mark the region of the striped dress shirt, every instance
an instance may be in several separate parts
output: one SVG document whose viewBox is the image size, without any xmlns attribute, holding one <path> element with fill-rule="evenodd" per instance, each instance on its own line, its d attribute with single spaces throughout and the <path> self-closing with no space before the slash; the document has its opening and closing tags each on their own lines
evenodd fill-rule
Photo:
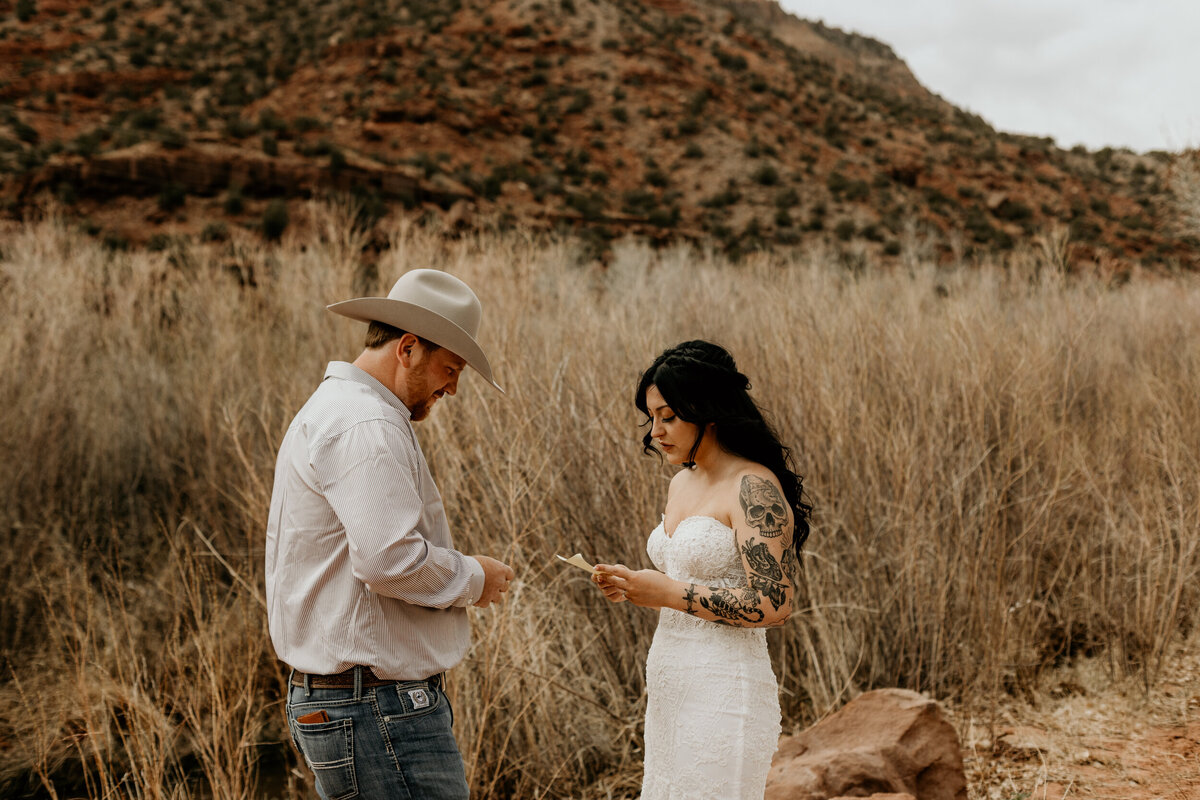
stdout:
<svg viewBox="0 0 1200 800">
<path fill-rule="evenodd" d="M 270 636 L 279 659 L 301 672 L 330 675 L 357 665 L 369 666 L 381 678 L 410 680 L 426 678 L 455 666 L 469 647 L 469 625 L 465 609 L 481 597 L 485 577 L 479 562 L 454 550 L 443 504 L 413 430 L 409 410 L 380 382 L 349 362 L 330 362 L 322 383 L 291 422 L 278 454 L 266 538 L 266 591 Z"/>
</svg>

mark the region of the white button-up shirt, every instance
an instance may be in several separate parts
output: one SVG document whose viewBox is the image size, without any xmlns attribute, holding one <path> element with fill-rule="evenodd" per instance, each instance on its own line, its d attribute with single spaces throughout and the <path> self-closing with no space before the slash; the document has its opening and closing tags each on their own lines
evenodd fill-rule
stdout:
<svg viewBox="0 0 1200 800">
<path fill-rule="evenodd" d="M 469 626 L 465 609 L 481 597 L 485 576 L 479 562 L 454 550 L 443 504 L 413 430 L 409 411 L 392 392 L 366 372 L 346 362 L 330 362 L 324 380 L 290 424 L 278 454 L 266 539 L 266 592 L 270 635 L 279 659 L 301 672 L 330 675 L 360 664 L 371 667 L 378 677 L 395 679 L 421 679 L 449 669 L 461 661 L 469 645 Z"/>
</svg>

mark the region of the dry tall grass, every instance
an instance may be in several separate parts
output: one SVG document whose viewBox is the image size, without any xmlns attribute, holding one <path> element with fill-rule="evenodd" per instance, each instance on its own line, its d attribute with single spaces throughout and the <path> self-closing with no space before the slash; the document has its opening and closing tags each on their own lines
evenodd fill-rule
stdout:
<svg viewBox="0 0 1200 800">
<path fill-rule="evenodd" d="M 517 566 L 520 581 L 503 608 L 472 612 L 476 644 L 451 679 L 460 742 L 476 797 L 633 797 L 639 777 L 644 656 L 655 620 L 648 611 L 605 605 L 582 577 L 551 562 L 555 551 L 644 565 L 644 539 L 660 513 L 670 469 L 641 454 L 631 391 L 638 373 L 663 346 L 698 336 L 730 346 L 795 452 L 817 511 L 805 562 L 807 598 L 787 627 L 769 634 L 788 725 L 809 723 L 864 688 L 898 684 L 986 709 L 989 699 L 1033 686 L 1044 666 L 1083 652 L 1107 654 L 1112 671 L 1154 677 L 1158 659 L 1197 614 L 1200 504 L 1200 288 L 1194 280 L 1140 280 L 1116 289 L 1093 279 L 1068 280 L 1031 254 L 1005 268 L 940 269 L 914 261 L 907 273 L 845 273 L 819 252 L 795 258 L 762 255 L 733 266 L 712 253 L 620 246 L 607 269 L 580 263 L 571 244 L 507 234 L 452 241 L 401 224 L 376 268 L 366 268 L 346 214 L 318 209 L 319 234 L 269 249 L 250 243 L 180 246 L 163 253 L 111 253 L 53 221 L 27 226 L 0 253 L 2 507 L 0 634 L 7 673 L 0 683 L 0 786 L 13 795 L 160 798 L 301 796 L 305 790 L 282 726 L 281 673 L 268 643 L 261 596 L 262 539 L 275 451 L 289 419 L 321 377 L 325 361 L 357 354 L 362 328 L 321 310 L 324 303 L 386 288 L 406 267 L 435 265 L 467 279 L 485 300 L 485 337 L 507 397 L 470 378 L 420 431 L 462 549 L 499 555 Z"/>
<path fill-rule="evenodd" d="M 1174 160 L 1171 184 L 1176 200 L 1176 206 L 1180 214 L 1183 231 L 1195 237 L 1200 237 L 1200 147 L 1183 152 Z"/>
</svg>

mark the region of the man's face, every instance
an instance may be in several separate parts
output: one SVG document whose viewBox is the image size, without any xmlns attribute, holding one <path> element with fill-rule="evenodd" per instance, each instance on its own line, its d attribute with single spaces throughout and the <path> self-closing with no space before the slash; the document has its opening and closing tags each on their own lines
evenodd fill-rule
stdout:
<svg viewBox="0 0 1200 800">
<path fill-rule="evenodd" d="M 412 421 L 419 421 L 428 417 L 436 401 L 445 394 L 455 395 L 459 378 L 466 365 L 466 361 L 444 347 L 430 352 L 418 341 L 413 347 L 413 363 L 407 373 L 404 384 L 406 396 L 403 402 L 410 409 Z"/>
</svg>

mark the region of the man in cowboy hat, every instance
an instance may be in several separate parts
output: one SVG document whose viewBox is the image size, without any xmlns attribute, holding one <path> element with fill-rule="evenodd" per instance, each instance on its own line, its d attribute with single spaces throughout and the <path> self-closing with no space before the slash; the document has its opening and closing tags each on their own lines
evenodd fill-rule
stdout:
<svg viewBox="0 0 1200 800">
<path fill-rule="evenodd" d="M 455 394 L 462 371 L 470 365 L 498 390 L 487 358 L 476 341 L 482 309 L 468 285 L 441 271 L 418 269 L 402 275 L 386 298 L 362 298 L 329 305 L 331 311 L 369 324 L 364 350 L 353 363 L 331 361 L 321 384 L 292 421 L 278 454 L 266 541 L 266 588 L 270 635 L 279 658 L 291 667 L 286 708 L 291 736 L 315 775 L 320 797 L 462 799 L 469 796 L 463 766 L 451 729 L 452 713 L 444 691 L 443 673 L 461 660 L 470 644 L 466 605 L 485 607 L 501 600 L 515 574 L 508 565 L 483 555 L 466 556 L 453 548 L 446 515 L 411 423 L 426 418 L 441 396 Z"/>
</svg>

